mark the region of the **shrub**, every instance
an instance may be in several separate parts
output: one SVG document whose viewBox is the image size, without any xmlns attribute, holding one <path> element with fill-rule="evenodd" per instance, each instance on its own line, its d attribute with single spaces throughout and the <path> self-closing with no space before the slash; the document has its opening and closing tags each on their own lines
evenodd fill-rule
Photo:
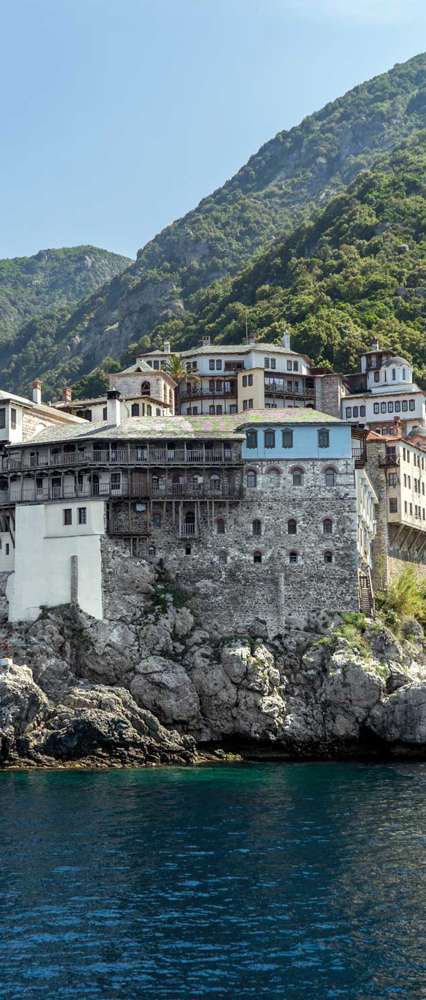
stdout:
<svg viewBox="0 0 426 1000">
<path fill-rule="evenodd" d="M 426 581 L 419 579 L 416 574 L 414 567 L 407 567 L 400 574 L 388 587 L 385 592 L 377 596 L 377 605 L 390 627 L 395 621 L 395 615 L 401 618 L 415 617 L 421 624 L 426 625 Z"/>
</svg>

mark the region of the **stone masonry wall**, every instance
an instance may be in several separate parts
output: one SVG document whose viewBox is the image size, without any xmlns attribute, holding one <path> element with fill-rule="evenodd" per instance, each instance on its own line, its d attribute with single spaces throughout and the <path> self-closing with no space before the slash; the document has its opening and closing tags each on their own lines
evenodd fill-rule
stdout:
<svg viewBox="0 0 426 1000">
<path fill-rule="evenodd" d="M 149 538 L 137 544 L 140 555 L 163 567 L 176 586 L 189 596 L 192 609 L 206 628 L 225 634 L 262 627 L 271 635 L 283 630 L 285 624 L 305 625 L 308 616 L 340 610 L 358 610 L 356 498 L 352 463 L 346 461 L 332 462 L 338 474 L 335 487 L 326 487 L 323 468 L 330 462 L 304 462 L 304 484 L 298 488 L 292 485 L 291 469 L 294 463 L 281 463 L 281 473 L 267 462 L 250 463 L 250 468 L 257 471 L 257 488 L 246 491 L 249 495 L 239 503 L 222 501 L 195 502 L 183 501 L 155 503 L 154 508 L 162 517 L 161 527 L 152 529 Z M 194 511 L 196 520 L 196 537 L 179 538 L 178 533 L 188 510 Z M 333 535 L 323 535 L 323 519 L 332 519 Z M 291 518 L 297 522 L 297 534 L 289 534 L 288 522 Z M 253 523 L 257 519 L 261 524 L 261 536 L 253 534 Z M 290 552 L 298 552 L 298 563 L 290 563 Z M 333 563 L 325 563 L 325 551 L 332 553 Z M 261 553 L 261 563 L 254 562 L 254 552 Z M 217 531 L 222 519 L 225 529 L 223 534 Z"/>
</svg>

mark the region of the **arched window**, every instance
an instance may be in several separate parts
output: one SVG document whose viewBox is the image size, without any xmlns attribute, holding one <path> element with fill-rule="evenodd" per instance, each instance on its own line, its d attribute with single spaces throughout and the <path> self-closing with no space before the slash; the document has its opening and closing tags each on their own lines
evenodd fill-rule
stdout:
<svg viewBox="0 0 426 1000">
<path fill-rule="evenodd" d="M 290 551 L 289 556 L 289 562 L 290 564 L 294 564 L 298 563 L 299 559 L 298 553 L 295 551 Z"/>
<path fill-rule="evenodd" d="M 280 484 L 280 473 L 279 469 L 273 467 L 267 470 L 268 476 L 268 486 L 271 488 L 277 488 Z"/>
<path fill-rule="evenodd" d="M 304 471 L 302 468 L 292 468 L 292 480 L 294 486 L 303 486 Z"/>
<path fill-rule="evenodd" d="M 288 522 L 288 534 L 294 535 L 297 534 L 297 523 L 295 519 L 289 519 Z"/>
<path fill-rule="evenodd" d="M 152 415 L 152 406 L 149 404 L 147 404 L 147 415 L 150 416 Z"/>
<path fill-rule="evenodd" d="M 254 519 L 252 523 L 252 534 L 257 537 L 261 536 L 262 532 L 262 528 L 261 521 L 258 519 Z"/>
<path fill-rule="evenodd" d="M 262 562 L 262 554 L 259 550 L 255 550 L 253 554 L 253 562 L 258 564 Z"/>
<path fill-rule="evenodd" d="M 138 417 L 140 412 L 139 405 L 140 404 L 134 403 L 133 403 L 131 407 L 131 416 L 134 417 Z"/>
<path fill-rule="evenodd" d="M 141 394 L 147 396 L 145 395 L 150 395 L 151 389 L 150 382 L 148 381 L 143 381 L 141 385 Z"/>
<path fill-rule="evenodd" d="M 326 535 L 331 535 L 333 532 L 333 523 L 331 519 L 332 518 L 325 518 L 323 521 L 323 533 Z"/>
<path fill-rule="evenodd" d="M 248 489 L 249 488 L 253 488 L 257 487 L 257 475 L 255 471 L 253 470 L 248 470 L 246 480 Z"/>
<path fill-rule="evenodd" d="M 216 528 L 217 534 L 221 535 L 225 534 L 225 522 L 223 518 L 218 518 L 216 522 Z"/>
<path fill-rule="evenodd" d="M 336 470 L 331 467 L 325 470 L 325 483 L 327 487 L 334 487 L 336 484 L 337 475 L 336 477 Z"/>
<path fill-rule="evenodd" d="M 329 564 L 333 562 L 333 554 L 330 550 L 326 550 L 324 553 L 324 562 Z"/>
</svg>

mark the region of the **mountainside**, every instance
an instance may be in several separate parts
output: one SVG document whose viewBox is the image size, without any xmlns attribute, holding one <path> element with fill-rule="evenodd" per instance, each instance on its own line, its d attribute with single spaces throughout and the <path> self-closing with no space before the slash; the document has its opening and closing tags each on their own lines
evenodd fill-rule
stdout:
<svg viewBox="0 0 426 1000">
<path fill-rule="evenodd" d="M 29 319 L 55 309 L 75 305 L 80 299 L 85 298 L 110 279 L 124 270 L 130 263 L 129 259 L 92 246 L 41 250 L 35 256 L 0 260 L 0 343 L 11 340 L 19 327 Z"/>
<path fill-rule="evenodd" d="M 354 179 L 359 172 L 371 167 L 381 152 L 393 149 L 426 125 L 426 55 L 421 55 L 358 87 L 287 132 L 282 132 L 260 149 L 234 177 L 183 218 L 167 228 L 138 253 L 137 261 L 75 309 L 71 316 L 43 318 L 21 330 L 19 342 L 13 345 L 13 354 L 20 352 L 20 364 L 11 358 L 11 350 L 0 351 L 3 381 L 24 391 L 34 374 L 45 375 L 48 390 L 67 380 L 72 380 L 101 363 L 106 355 L 121 356 L 128 350 L 159 343 L 166 333 L 176 347 L 187 342 L 193 316 L 204 310 L 207 295 L 217 298 L 217 281 L 236 273 L 275 238 L 287 234 Z"/>
<path fill-rule="evenodd" d="M 332 199 L 326 208 L 294 231 L 287 239 L 276 241 L 235 279 L 219 284 L 201 299 L 197 313 L 187 324 L 185 338 L 190 344 L 207 332 L 213 340 L 229 342 L 241 339 L 247 322 L 249 330 L 257 330 L 262 341 L 275 340 L 286 329 L 292 329 L 294 347 L 309 354 L 319 363 L 329 363 L 338 370 L 346 371 L 357 367 L 359 349 L 366 346 L 374 332 L 385 345 L 392 345 L 414 361 L 417 377 L 426 384 L 426 132 L 420 132 L 401 148 L 380 158 L 374 170 L 361 173 L 345 192 Z"/>
</svg>

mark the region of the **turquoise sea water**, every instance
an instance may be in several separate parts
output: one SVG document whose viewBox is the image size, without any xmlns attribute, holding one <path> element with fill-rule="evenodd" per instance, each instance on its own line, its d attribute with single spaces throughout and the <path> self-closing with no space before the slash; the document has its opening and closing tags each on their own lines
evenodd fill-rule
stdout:
<svg viewBox="0 0 426 1000">
<path fill-rule="evenodd" d="M 112 998 L 174 998 L 301 998 L 426 998 L 426 764 L 361 765 L 344 763 L 239 765 L 154 771 L 0 773 L 1 858 L 0 863 L 0 1000 L 15 998 Z"/>
</svg>

